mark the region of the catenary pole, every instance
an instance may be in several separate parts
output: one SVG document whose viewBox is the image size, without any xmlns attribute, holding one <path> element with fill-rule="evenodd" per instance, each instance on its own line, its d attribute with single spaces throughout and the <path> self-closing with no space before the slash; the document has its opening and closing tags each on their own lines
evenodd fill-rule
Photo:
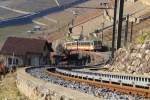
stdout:
<svg viewBox="0 0 150 100">
<path fill-rule="evenodd" d="M 121 46 L 121 38 L 122 34 L 121 36 L 122 32 L 122 26 L 123 18 L 124 4 L 124 0 L 120 0 L 119 7 L 119 18 L 118 29 L 118 33 L 117 44 L 117 48 L 118 50 Z"/>
<path fill-rule="evenodd" d="M 115 44 L 115 39 L 116 27 L 116 23 L 117 9 L 117 0 L 115 0 L 114 9 L 114 17 L 113 24 L 113 28 L 112 41 L 112 56 L 111 54 L 112 58 L 114 58 Z"/>
</svg>

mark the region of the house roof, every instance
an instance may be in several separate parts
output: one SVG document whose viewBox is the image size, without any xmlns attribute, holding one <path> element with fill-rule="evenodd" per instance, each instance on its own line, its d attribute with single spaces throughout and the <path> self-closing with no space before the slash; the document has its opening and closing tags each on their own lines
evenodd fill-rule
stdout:
<svg viewBox="0 0 150 100">
<path fill-rule="evenodd" d="M 26 53 L 30 53 L 39 54 L 43 53 L 44 47 L 46 45 L 47 41 L 45 40 L 38 39 L 28 38 L 12 37 L 8 37 L 3 46 L 0 52 L 2 54 L 11 54 L 11 56 L 14 52 L 15 55 L 26 55 Z"/>
</svg>

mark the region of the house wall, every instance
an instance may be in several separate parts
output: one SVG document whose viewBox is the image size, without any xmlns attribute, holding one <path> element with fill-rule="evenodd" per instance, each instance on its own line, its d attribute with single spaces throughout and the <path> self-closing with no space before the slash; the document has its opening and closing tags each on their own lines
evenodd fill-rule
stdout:
<svg viewBox="0 0 150 100">
<path fill-rule="evenodd" d="M 11 61 L 11 64 L 9 64 L 8 59 L 10 58 L 15 60 L 16 58 L 18 60 L 18 64 L 13 64 L 15 66 L 19 66 L 23 65 L 23 61 L 22 57 L 16 56 L 13 57 L 12 55 L 3 55 L 4 63 L 4 65 L 8 67 L 12 65 L 12 63 Z"/>
<path fill-rule="evenodd" d="M 45 55 L 45 56 L 41 54 L 36 54 L 38 55 L 34 54 L 27 54 L 26 58 L 24 60 L 25 63 L 23 64 L 27 65 L 36 66 L 48 64 L 49 58 L 48 60 L 49 56 L 47 55 Z"/>
<path fill-rule="evenodd" d="M 24 59 L 24 63 L 25 65 L 38 66 L 40 63 L 40 55 L 36 54 L 26 54 L 26 58 Z"/>
<path fill-rule="evenodd" d="M 8 67 L 12 66 L 12 61 L 10 65 L 8 61 L 9 58 L 14 59 L 18 59 L 18 64 L 13 64 L 13 66 L 20 66 L 24 65 L 35 66 L 43 65 L 48 64 L 46 63 L 50 60 L 48 58 L 50 57 L 46 55 L 47 56 L 42 56 L 42 54 L 28 54 L 25 56 L 14 56 L 14 57 L 11 55 L 0 55 L 3 56 L 4 61 L 4 65 Z"/>
</svg>

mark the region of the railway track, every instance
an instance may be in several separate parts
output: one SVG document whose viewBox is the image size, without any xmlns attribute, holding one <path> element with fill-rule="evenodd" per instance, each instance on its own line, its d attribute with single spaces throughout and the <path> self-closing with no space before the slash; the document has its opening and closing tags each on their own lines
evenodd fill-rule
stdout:
<svg viewBox="0 0 150 100">
<path fill-rule="evenodd" d="M 62 74 L 63 73 L 55 72 L 54 70 L 48 71 L 46 66 L 46 68 L 32 68 L 29 70 L 26 71 L 35 77 L 45 80 L 54 84 L 64 86 L 62 87 L 70 88 L 76 90 L 93 95 L 97 97 L 102 97 L 106 100 L 121 100 L 149 100 L 149 98 L 145 99 L 145 93 L 142 89 L 143 95 L 142 93 L 139 95 L 132 95 L 136 92 L 132 92 L 134 93 L 132 94 L 126 92 L 132 89 L 133 88 L 126 87 L 122 87 L 117 85 L 113 85 L 113 87 L 110 83 L 106 83 L 98 82 L 92 80 L 84 79 L 81 77 L 70 76 Z M 113 90 L 116 89 L 115 91 Z M 125 90 L 127 91 L 122 91 Z"/>
<path fill-rule="evenodd" d="M 134 85 L 130 84 L 130 81 L 129 83 L 125 83 L 121 82 L 121 80 L 118 81 L 120 82 L 116 82 L 110 79 L 109 80 L 103 79 L 102 78 L 104 78 L 105 77 L 101 77 L 101 79 L 98 78 L 98 79 L 91 74 L 95 74 L 95 76 L 100 76 L 99 75 L 98 73 L 80 72 L 77 72 L 79 71 L 75 72 L 73 70 L 73 73 L 66 73 L 70 71 L 68 71 L 56 69 L 56 71 L 54 72 L 48 72 L 49 75 L 55 76 L 63 79 L 66 80 L 72 81 L 73 80 L 80 83 L 84 83 L 89 85 L 91 86 L 95 86 L 97 88 L 105 88 L 109 89 L 113 91 L 116 91 L 124 93 L 136 95 L 140 95 L 144 97 L 150 97 L 149 85 L 148 87 L 144 86 L 139 86 L 141 85 L 136 86 L 133 82 Z M 121 75 L 115 76 L 119 77 L 117 76 L 122 77 Z M 106 73 L 107 74 L 102 74 L 105 75 L 110 75 Z M 148 78 L 147 80 L 149 80 Z M 134 77 L 133 78 L 134 80 Z"/>
</svg>

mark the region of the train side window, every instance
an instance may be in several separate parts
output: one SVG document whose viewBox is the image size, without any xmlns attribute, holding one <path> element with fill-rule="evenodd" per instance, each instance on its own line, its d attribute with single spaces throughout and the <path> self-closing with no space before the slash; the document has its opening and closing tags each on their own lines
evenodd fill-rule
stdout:
<svg viewBox="0 0 150 100">
<path fill-rule="evenodd" d="M 141 81 L 141 77 L 140 76 L 139 81 Z"/>
<path fill-rule="evenodd" d="M 127 78 L 127 76 L 124 76 L 124 80 L 128 79 Z"/>
<path fill-rule="evenodd" d="M 129 80 L 129 77 L 127 75 L 127 80 Z"/>
<path fill-rule="evenodd" d="M 120 75 L 120 79 L 123 79 L 122 75 L 121 77 Z"/>
<path fill-rule="evenodd" d="M 117 74 L 116 77 L 117 78 L 118 78 Z"/>
<path fill-rule="evenodd" d="M 123 76 L 123 79 L 125 79 L 125 76 Z"/>
<path fill-rule="evenodd" d="M 149 83 L 150 82 L 150 78 L 148 78 Z"/>
<path fill-rule="evenodd" d="M 134 78 L 134 82 L 136 80 L 135 76 Z"/>
<path fill-rule="evenodd" d="M 136 81 L 138 81 L 138 77 L 136 77 Z"/>
<path fill-rule="evenodd" d="M 142 81 L 144 81 L 144 78 L 142 78 Z"/>
<path fill-rule="evenodd" d="M 118 74 L 117 76 L 116 74 L 116 78 L 119 78 Z"/>
<path fill-rule="evenodd" d="M 109 75 L 109 78 L 111 78 L 111 75 Z"/>
<path fill-rule="evenodd" d="M 113 75 L 110 75 L 111 79 Z"/>
<path fill-rule="evenodd" d="M 145 82 L 147 82 L 147 78 L 145 78 Z"/>
</svg>

